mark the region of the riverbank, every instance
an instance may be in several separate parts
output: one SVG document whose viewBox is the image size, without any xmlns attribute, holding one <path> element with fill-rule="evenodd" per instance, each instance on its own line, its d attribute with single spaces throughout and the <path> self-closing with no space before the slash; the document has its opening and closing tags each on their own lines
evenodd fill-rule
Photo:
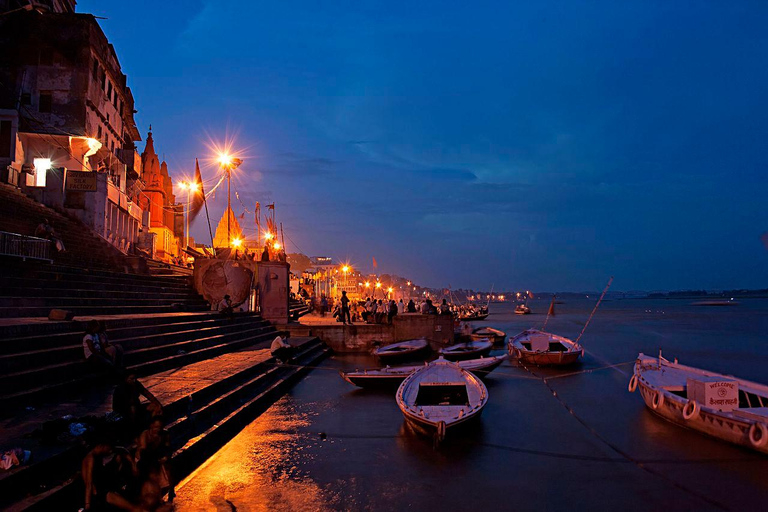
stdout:
<svg viewBox="0 0 768 512">
<path fill-rule="evenodd" d="M 637 395 L 626 392 L 631 365 L 638 352 L 678 357 L 681 362 L 764 382 L 768 350 L 763 338 L 768 329 L 768 301 L 749 301 L 730 308 L 701 308 L 682 303 L 646 301 L 610 301 L 601 307 L 583 338 L 588 353 L 577 374 L 548 380 L 558 398 L 536 377 L 506 362 L 488 377 L 489 403 L 477 428 L 465 437 L 434 451 L 430 442 L 407 431 L 392 394 L 360 390 L 341 380 L 336 371 L 375 365 L 371 357 L 360 355 L 332 356 L 192 475 L 179 490 L 179 510 L 232 510 L 216 508 L 228 500 L 239 510 L 402 510 L 482 508 L 508 510 L 660 510 L 754 510 L 768 499 L 768 485 L 761 476 L 768 470 L 768 460 L 759 455 L 672 425 L 651 414 Z M 515 316 L 505 304 L 492 305 L 489 320 L 475 324 L 497 327 L 511 334 L 545 321 L 546 300 L 531 315 Z M 548 328 L 568 336 L 577 336 L 594 302 L 566 300 L 549 321 Z M 556 377 L 558 370 L 537 370 L 537 375 Z M 577 415 L 572 415 L 557 398 L 562 399 Z"/>
</svg>

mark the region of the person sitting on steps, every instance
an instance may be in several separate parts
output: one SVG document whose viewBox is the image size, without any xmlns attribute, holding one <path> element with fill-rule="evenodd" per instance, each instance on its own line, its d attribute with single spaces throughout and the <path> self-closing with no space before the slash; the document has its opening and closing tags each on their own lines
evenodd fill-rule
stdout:
<svg viewBox="0 0 768 512">
<path fill-rule="evenodd" d="M 277 359 L 284 364 L 288 362 L 292 359 L 295 348 L 290 345 L 283 340 L 281 336 L 277 336 L 273 341 L 270 348 L 271 355 Z"/>
<path fill-rule="evenodd" d="M 87 325 L 83 342 L 84 355 L 87 362 L 96 368 L 114 370 L 119 370 L 122 354 L 122 348 L 118 351 L 117 345 L 110 345 L 104 346 L 99 335 L 100 327 L 98 320 L 90 320 Z"/>
</svg>

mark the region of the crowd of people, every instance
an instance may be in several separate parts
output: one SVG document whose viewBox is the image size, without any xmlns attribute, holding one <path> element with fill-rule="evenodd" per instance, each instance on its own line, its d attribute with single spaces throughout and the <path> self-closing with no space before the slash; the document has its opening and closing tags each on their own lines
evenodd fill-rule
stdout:
<svg viewBox="0 0 768 512">
<path fill-rule="evenodd" d="M 361 323 L 376 324 L 391 324 L 393 318 L 399 314 L 410 313 L 415 313 L 441 315 L 456 315 L 460 308 L 449 303 L 444 299 L 437 305 L 430 298 L 424 298 L 418 303 L 411 299 L 406 303 L 402 297 L 398 300 L 382 298 L 368 297 L 364 300 L 354 301 L 348 298 L 346 291 L 342 291 L 341 299 L 335 300 L 322 294 L 319 299 L 312 297 L 308 300 L 310 312 L 324 317 L 329 311 L 338 322 L 345 324 Z"/>
<path fill-rule="evenodd" d="M 148 512 L 172 510 L 174 483 L 170 466 L 171 450 L 171 438 L 165 427 L 162 403 L 123 364 L 123 350 L 121 346 L 109 341 L 104 323 L 92 320 L 87 324 L 83 342 L 84 358 L 95 370 L 103 372 L 116 383 L 112 398 L 112 410 L 108 415 L 109 425 L 89 432 L 83 437 L 90 449 L 82 461 L 81 472 L 84 485 L 84 510 L 123 510 L 131 512 Z M 168 503 L 162 498 L 167 494 Z"/>
</svg>

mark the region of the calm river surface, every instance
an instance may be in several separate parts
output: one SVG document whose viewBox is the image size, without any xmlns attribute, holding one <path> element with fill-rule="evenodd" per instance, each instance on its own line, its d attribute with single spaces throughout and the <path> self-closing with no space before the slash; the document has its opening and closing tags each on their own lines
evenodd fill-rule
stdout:
<svg viewBox="0 0 768 512">
<path fill-rule="evenodd" d="M 639 395 L 627 393 L 631 364 L 605 369 L 606 365 L 632 361 L 640 351 L 657 356 L 660 347 L 667 359 L 768 383 L 768 300 L 754 299 L 729 307 L 693 307 L 690 300 L 619 300 L 604 302 L 582 340 L 587 350 L 585 362 L 574 370 L 595 370 L 549 381 L 559 396 L 575 412 L 573 416 L 542 382 L 506 361 L 486 379 L 490 399 L 477 428 L 433 451 L 431 441 L 407 430 L 392 393 L 363 391 L 340 379 L 337 370 L 376 366 L 375 360 L 366 356 L 335 356 L 327 360 L 207 462 L 178 490 L 178 510 L 254 511 L 378 510 L 768 510 L 768 458 L 670 424 L 648 412 Z M 532 301 L 533 315 L 515 316 L 509 304 L 491 304 L 491 317 L 476 324 L 497 327 L 511 335 L 544 321 L 548 300 Z M 593 306 L 593 301 L 565 298 L 546 328 L 575 339 Z M 609 443 L 642 463 L 631 462 L 611 448 Z M 558 370 L 534 370 L 541 375 L 558 375 Z"/>
</svg>

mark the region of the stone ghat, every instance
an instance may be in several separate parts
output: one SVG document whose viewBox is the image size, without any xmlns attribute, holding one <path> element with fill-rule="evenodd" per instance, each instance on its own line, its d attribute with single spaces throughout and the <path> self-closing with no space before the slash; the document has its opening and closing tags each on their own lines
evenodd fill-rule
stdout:
<svg viewBox="0 0 768 512">
<path fill-rule="evenodd" d="M 336 353 L 366 353 L 373 349 L 375 343 L 388 344 L 418 338 L 426 338 L 435 350 L 451 344 L 454 340 L 453 318 L 449 316 L 435 315 L 425 315 L 417 313 L 407 313 L 393 317 L 393 324 L 369 324 L 358 322 L 351 325 L 343 325 L 328 314 L 325 318 L 314 315 L 305 315 L 300 322 L 277 326 L 279 330 L 288 331 L 293 336 L 316 336 Z"/>
</svg>

